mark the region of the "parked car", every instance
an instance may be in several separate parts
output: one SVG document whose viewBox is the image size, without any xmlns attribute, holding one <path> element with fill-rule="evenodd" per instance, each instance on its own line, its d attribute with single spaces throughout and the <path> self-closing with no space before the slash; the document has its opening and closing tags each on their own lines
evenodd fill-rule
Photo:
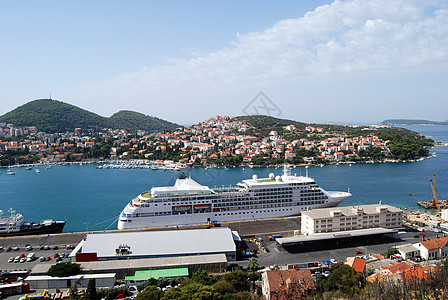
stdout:
<svg viewBox="0 0 448 300">
<path fill-rule="evenodd" d="M 59 248 L 56 244 L 53 248 L 53 250 L 57 250 Z"/>
<path fill-rule="evenodd" d="M 46 260 L 47 259 L 43 256 L 39 258 L 39 261 L 42 262 Z"/>
<path fill-rule="evenodd" d="M 57 256 L 59 257 L 56 257 L 56 262 L 62 261 L 62 257 L 61 256 Z"/>
<path fill-rule="evenodd" d="M 50 255 L 49 257 L 48 255 L 45 260 L 46 261 L 50 261 L 51 259 Z"/>
<path fill-rule="evenodd" d="M 33 249 L 31 245 L 27 244 L 25 249 L 27 250 L 25 251 L 31 251 Z"/>
<path fill-rule="evenodd" d="M 15 258 L 14 257 L 10 257 L 8 261 L 8 263 L 9 263 L 13 262 Z"/>
<path fill-rule="evenodd" d="M 423 233 L 418 233 L 418 235 L 424 237 L 426 235 Z"/>
<path fill-rule="evenodd" d="M 59 254 L 57 253 L 56 252 L 53 256 L 53 258 L 55 258 L 59 257 Z"/>
<path fill-rule="evenodd" d="M 277 234 L 274 235 L 272 235 L 268 237 L 268 240 L 271 241 L 275 241 L 275 239 L 283 237 L 281 235 Z"/>
<path fill-rule="evenodd" d="M 14 263 L 18 263 L 20 260 L 21 259 L 20 256 L 16 256 L 14 260 Z"/>
<path fill-rule="evenodd" d="M 22 257 L 20 260 L 20 263 L 22 263 L 26 262 L 26 257 Z"/>
<path fill-rule="evenodd" d="M 363 254 L 363 251 L 359 250 L 355 251 L 355 253 L 356 255 Z"/>
</svg>

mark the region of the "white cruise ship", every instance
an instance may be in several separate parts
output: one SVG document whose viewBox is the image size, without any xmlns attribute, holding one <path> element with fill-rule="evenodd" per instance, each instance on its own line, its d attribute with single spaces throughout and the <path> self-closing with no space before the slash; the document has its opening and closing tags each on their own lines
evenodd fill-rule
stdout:
<svg viewBox="0 0 448 300">
<path fill-rule="evenodd" d="M 292 175 L 289 167 L 285 166 L 283 176 L 276 176 L 272 173 L 266 178 L 259 178 L 255 175 L 250 179 L 239 182 L 236 187 L 212 189 L 206 186 L 201 185 L 192 179 L 181 174 L 173 186 L 165 187 L 153 187 L 150 191 L 142 193 L 128 203 L 119 216 L 118 230 L 197 224 L 203 224 L 211 222 L 229 222 L 264 219 L 299 215 L 302 210 L 336 206 L 352 195 L 348 192 L 326 191 L 317 185 L 313 179 L 307 176 L 300 176 Z"/>
</svg>

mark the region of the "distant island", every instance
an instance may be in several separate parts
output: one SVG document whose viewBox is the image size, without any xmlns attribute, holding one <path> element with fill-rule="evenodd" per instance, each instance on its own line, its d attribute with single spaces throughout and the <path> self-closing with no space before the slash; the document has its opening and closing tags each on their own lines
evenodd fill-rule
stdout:
<svg viewBox="0 0 448 300">
<path fill-rule="evenodd" d="M 443 122 L 426 120 L 405 119 L 387 119 L 389 120 L 385 120 L 380 123 L 381 125 L 390 126 L 410 125 L 448 125 L 448 121 Z"/>
</svg>

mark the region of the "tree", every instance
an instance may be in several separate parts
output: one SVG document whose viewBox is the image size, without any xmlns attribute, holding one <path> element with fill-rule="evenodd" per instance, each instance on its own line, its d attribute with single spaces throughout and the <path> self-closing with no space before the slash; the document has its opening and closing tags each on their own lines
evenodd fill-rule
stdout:
<svg viewBox="0 0 448 300">
<path fill-rule="evenodd" d="M 91 278 L 90 280 L 89 278 L 88 284 L 86 289 L 86 293 L 85 298 L 87 300 L 96 300 L 97 296 L 95 283 L 95 279 Z"/>
<path fill-rule="evenodd" d="M 204 285 L 209 285 L 213 284 L 213 278 L 204 270 L 200 269 L 193 273 L 193 274 L 191 279 L 195 281 Z"/>
<path fill-rule="evenodd" d="M 317 282 L 322 285 L 322 289 L 327 291 L 338 290 L 347 295 L 352 295 L 361 293 L 362 288 L 365 284 L 365 279 L 363 274 L 355 271 L 352 267 L 344 264 L 340 266 L 336 269 L 329 275 L 327 279 L 324 278 L 320 281 Z"/>
<path fill-rule="evenodd" d="M 243 291 L 247 291 L 249 290 L 249 286 L 247 280 L 247 275 L 244 271 L 240 270 L 237 270 L 232 272 L 224 274 L 221 280 L 225 280 L 226 281 L 233 287 L 236 292 Z"/>
<path fill-rule="evenodd" d="M 75 263 L 67 262 L 62 262 L 51 266 L 47 273 L 48 276 L 55 277 L 65 277 L 79 274 L 81 270 L 80 265 Z"/>
<path fill-rule="evenodd" d="M 78 299 L 78 291 L 77 287 L 81 282 L 84 277 L 82 275 L 80 278 L 73 283 L 74 284 L 70 286 L 69 291 L 70 299 Z"/>
<path fill-rule="evenodd" d="M 258 270 L 259 269 L 259 265 L 257 259 L 255 257 L 251 257 L 249 260 L 249 262 L 248 267 L 252 274 L 252 279 L 253 285 L 252 289 L 255 290 L 255 284 L 256 278 L 255 274 Z"/>
<path fill-rule="evenodd" d="M 155 285 L 149 285 L 140 293 L 137 294 L 136 300 L 160 300 L 163 295 L 163 293 L 160 289 L 159 291 Z"/>
</svg>

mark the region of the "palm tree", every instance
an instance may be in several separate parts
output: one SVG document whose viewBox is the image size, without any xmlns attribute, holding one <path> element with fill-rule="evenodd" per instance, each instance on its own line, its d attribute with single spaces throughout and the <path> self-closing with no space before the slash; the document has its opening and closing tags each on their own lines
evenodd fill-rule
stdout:
<svg viewBox="0 0 448 300">
<path fill-rule="evenodd" d="M 255 282 L 256 278 L 255 276 L 255 272 L 257 272 L 259 268 L 259 265 L 257 259 L 255 257 L 251 257 L 249 260 L 248 268 L 252 273 L 253 288 L 254 291 L 255 289 Z"/>
</svg>

